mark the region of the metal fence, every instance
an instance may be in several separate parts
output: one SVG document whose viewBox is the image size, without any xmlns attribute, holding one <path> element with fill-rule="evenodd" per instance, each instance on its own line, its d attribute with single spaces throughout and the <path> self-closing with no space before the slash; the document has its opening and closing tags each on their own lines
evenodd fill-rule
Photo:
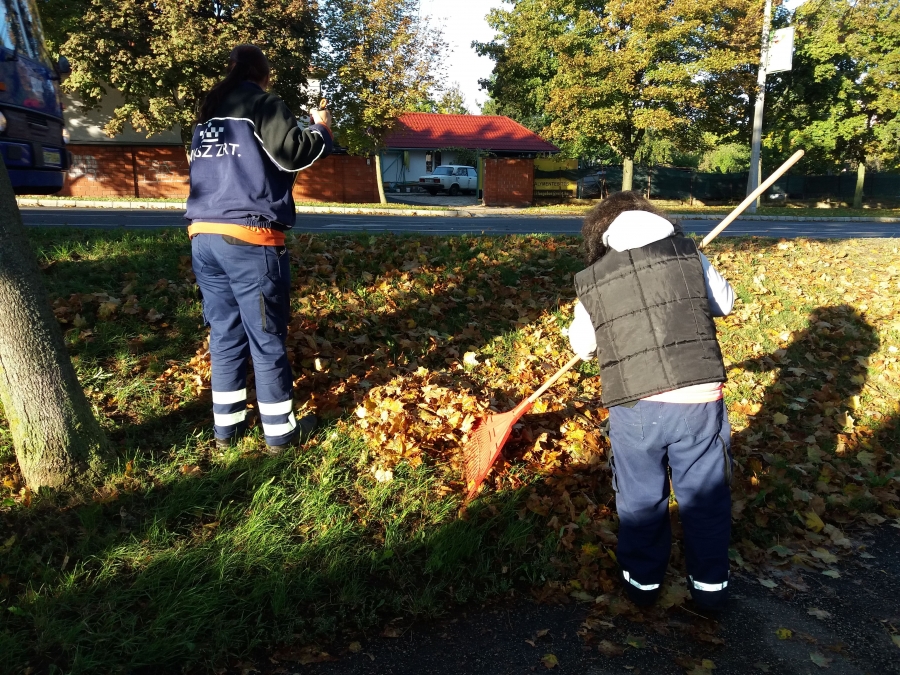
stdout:
<svg viewBox="0 0 900 675">
<path fill-rule="evenodd" d="M 703 202 L 724 202 L 737 203 L 746 196 L 748 173 L 705 173 L 693 170 L 656 166 L 634 166 L 633 189 L 642 192 L 652 199 L 673 200 L 691 203 L 695 200 Z M 784 198 L 795 200 L 830 199 L 848 202 L 853 200 L 856 186 L 856 172 L 833 175 L 787 175 L 778 180 L 765 194 L 764 201 L 771 203 Z M 622 166 L 609 166 L 601 168 L 584 168 L 580 170 L 579 191 L 584 198 L 602 197 L 621 188 Z M 863 190 L 866 199 L 900 200 L 900 173 L 866 173 Z"/>
</svg>

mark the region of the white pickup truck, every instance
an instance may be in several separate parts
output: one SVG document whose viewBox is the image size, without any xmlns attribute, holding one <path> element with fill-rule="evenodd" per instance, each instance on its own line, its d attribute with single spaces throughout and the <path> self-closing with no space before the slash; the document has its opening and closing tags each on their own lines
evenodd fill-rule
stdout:
<svg viewBox="0 0 900 675">
<path fill-rule="evenodd" d="M 477 192 L 478 187 L 478 180 L 476 168 L 470 166 L 454 165 L 443 165 L 435 168 L 431 174 L 419 177 L 419 186 L 426 190 L 432 196 L 445 189 L 452 197 L 467 191 Z"/>
</svg>

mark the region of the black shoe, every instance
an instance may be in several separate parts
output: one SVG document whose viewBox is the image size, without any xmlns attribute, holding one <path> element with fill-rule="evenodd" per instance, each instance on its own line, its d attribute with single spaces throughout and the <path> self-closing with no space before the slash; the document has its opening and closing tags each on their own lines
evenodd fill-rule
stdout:
<svg viewBox="0 0 900 675">
<path fill-rule="evenodd" d="M 724 587 L 712 590 L 701 590 L 695 587 L 693 580 L 689 575 L 687 582 L 691 594 L 694 607 L 705 616 L 712 619 L 718 619 L 727 606 L 728 598 L 728 582 L 725 582 Z"/>
<path fill-rule="evenodd" d="M 246 422 L 243 422 L 238 424 L 234 431 L 234 435 L 228 438 L 215 438 L 216 449 L 223 452 L 229 449 L 243 437 L 247 430 Z"/>
<path fill-rule="evenodd" d="M 302 445 L 308 441 L 318 428 L 318 418 L 313 414 L 309 414 L 300 419 L 291 437 L 283 443 L 278 445 L 271 445 L 267 444 L 267 452 L 272 455 L 277 455 L 282 453 L 292 447 Z"/>
<path fill-rule="evenodd" d="M 624 587 L 629 600 L 639 607 L 649 607 L 655 604 L 659 597 L 661 584 L 651 590 L 644 590 L 637 587 L 626 577 L 626 572 L 620 568 L 619 571 L 619 579 Z"/>
</svg>

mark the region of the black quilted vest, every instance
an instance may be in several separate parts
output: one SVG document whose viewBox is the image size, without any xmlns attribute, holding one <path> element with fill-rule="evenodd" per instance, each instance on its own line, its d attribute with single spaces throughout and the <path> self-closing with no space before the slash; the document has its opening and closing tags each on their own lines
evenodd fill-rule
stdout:
<svg viewBox="0 0 900 675">
<path fill-rule="evenodd" d="M 596 263 L 576 275 L 575 284 L 578 296 L 591 318 L 596 335 L 602 382 L 602 406 L 610 407 L 686 386 L 727 380 L 711 312 L 699 253 L 694 241 L 681 235 L 675 235 L 636 249 L 620 252 L 611 249 Z"/>
</svg>

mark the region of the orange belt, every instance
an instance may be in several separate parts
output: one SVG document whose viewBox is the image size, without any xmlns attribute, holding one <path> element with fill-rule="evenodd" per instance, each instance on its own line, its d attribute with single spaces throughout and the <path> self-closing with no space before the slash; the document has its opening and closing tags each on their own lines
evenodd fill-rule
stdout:
<svg viewBox="0 0 900 675">
<path fill-rule="evenodd" d="M 216 234 L 230 236 L 242 241 L 252 244 L 264 246 L 283 246 L 285 242 L 284 232 L 269 228 L 261 228 L 231 224 L 208 222 L 193 222 L 188 227 L 188 233 L 191 238 L 199 234 Z"/>
</svg>

